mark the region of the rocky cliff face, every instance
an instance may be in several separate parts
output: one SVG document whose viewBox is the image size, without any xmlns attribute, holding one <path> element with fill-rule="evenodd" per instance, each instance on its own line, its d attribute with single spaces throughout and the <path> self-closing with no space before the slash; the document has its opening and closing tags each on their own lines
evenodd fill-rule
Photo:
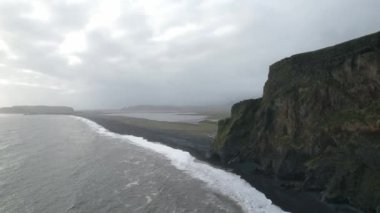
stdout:
<svg viewBox="0 0 380 213">
<path fill-rule="evenodd" d="M 380 211 L 380 32 L 317 51 L 297 55 L 281 60 L 271 66 L 268 79 L 265 85 L 263 97 L 259 99 L 242 101 L 233 106 L 230 118 L 219 121 L 219 127 L 217 136 L 212 146 L 213 151 L 226 163 L 240 163 L 251 162 L 251 170 L 255 169 L 274 176 L 279 179 L 291 181 L 291 186 L 304 190 L 314 190 L 321 191 L 326 201 L 349 203 L 367 212 Z"/>
</svg>

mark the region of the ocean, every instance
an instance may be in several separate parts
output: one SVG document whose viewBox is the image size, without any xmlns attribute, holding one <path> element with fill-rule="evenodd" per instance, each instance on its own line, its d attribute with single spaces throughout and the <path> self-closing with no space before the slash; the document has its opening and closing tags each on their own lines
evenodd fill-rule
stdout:
<svg viewBox="0 0 380 213">
<path fill-rule="evenodd" d="M 83 213 L 160 212 L 164 213 L 175 212 L 284 212 L 262 194 L 235 174 L 216 168 L 197 160 L 187 152 L 169 147 L 155 142 L 150 142 L 142 138 L 128 135 L 121 135 L 110 132 L 93 122 L 82 118 L 71 116 L 47 115 L 0 115 L 0 213 L 57 213 L 64 212 L 71 213 L 78 212 Z"/>
</svg>

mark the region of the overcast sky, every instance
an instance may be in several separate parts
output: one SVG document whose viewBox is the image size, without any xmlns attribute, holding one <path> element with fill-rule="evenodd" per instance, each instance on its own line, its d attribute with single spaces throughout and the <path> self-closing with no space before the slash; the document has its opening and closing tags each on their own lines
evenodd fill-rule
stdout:
<svg viewBox="0 0 380 213">
<path fill-rule="evenodd" d="M 125 106 L 139 104 L 173 104 L 180 105 L 221 104 L 262 95 L 262 88 L 267 78 L 269 65 L 285 57 L 301 52 L 313 50 L 372 33 L 380 30 L 380 0 L 374 0 L 193 0 L 21 0 L 0 0 L 0 106 L 27 104 L 68 105 L 78 108 L 119 108 Z"/>
</svg>

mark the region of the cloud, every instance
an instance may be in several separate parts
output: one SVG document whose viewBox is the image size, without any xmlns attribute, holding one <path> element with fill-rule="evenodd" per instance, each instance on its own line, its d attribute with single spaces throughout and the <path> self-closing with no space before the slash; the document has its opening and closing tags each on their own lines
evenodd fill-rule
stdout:
<svg viewBox="0 0 380 213">
<path fill-rule="evenodd" d="M 151 39 L 154 41 L 160 42 L 165 41 L 169 41 L 176 38 L 183 36 L 184 36 L 187 34 L 198 31 L 201 27 L 198 25 L 193 23 L 189 23 L 187 24 L 178 26 L 167 29 L 166 31 L 161 34 L 154 37 Z"/>
<path fill-rule="evenodd" d="M 32 9 L 29 13 L 25 14 L 22 14 L 23 17 L 33 19 L 39 20 L 45 22 L 49 21 L 51 17 L 50 11 L 45 3 L 41 1 L 34 1 L 32 2 L 31 3 Z"/>
<path fill-rule="evenodd" d="M 63 40 L 59 47 L 59 53 L 64 54 L 69 54 L 74 53 L 81 52 L 85 51 L 87 47 L 86 40 L 86 36 L 84 32 L 80 31 L 78 32 L 71 32 L 65 35 Z"/>
<path fill-rule="evenodd" d="M 380 30 L 379 0 L 338 0 L 306 1 L 296 0 L 289 2 L 278 0 L 265 1 L 249 0 L 234 1 L 230 0 L 196 0 L 192 1 L 178 0 L 83 0 L 79 1 L 65 0 L 0 0 L 0 105 L 27 104 L 60 104 L 83 108 L 115 108 L 137 104 L 220 104 L 242 99 L 261 96 L 269 65 L 280 59 L 299 52 L 310 51 L 374 32 Z"/>
</svg>

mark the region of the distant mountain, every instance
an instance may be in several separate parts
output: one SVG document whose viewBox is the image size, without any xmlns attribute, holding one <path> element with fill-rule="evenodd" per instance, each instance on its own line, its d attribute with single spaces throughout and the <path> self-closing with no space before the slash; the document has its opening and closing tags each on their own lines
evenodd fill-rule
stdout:
<svg viewBox="0 0 380 213">
<path fill-rule="evenodd" d="M 229 108 L 230 110 L 231 105 L 224 105 L 198 106 L 180 106 L 160 105 L 138 105 L 134 106 L 131 106 L 120 109 L 124 112 L 167 112 L 188 113 L 195 113 L 204 114 L 204 113 L 208 114 L 213 113 L 225 113 L 223 112 L 229 113 Z"/>
<path fill-rule="evenodd" d="M 23 114 L 72 114 L 74 113 L 74 109 L 70 107 L 64 106 L 13 106 L 11 107 L 6 107 L 0 108 L 0 113 L 4 113 Z"/>
<path fill-rule="evenodd" d="M 137 106 L 133 106 L 125 107 L 121 109 L 122 111 L 131 112 L 180 112 L 184 110 L 182 107 L 165 105 L 135 105 Z"/>
</svg>

